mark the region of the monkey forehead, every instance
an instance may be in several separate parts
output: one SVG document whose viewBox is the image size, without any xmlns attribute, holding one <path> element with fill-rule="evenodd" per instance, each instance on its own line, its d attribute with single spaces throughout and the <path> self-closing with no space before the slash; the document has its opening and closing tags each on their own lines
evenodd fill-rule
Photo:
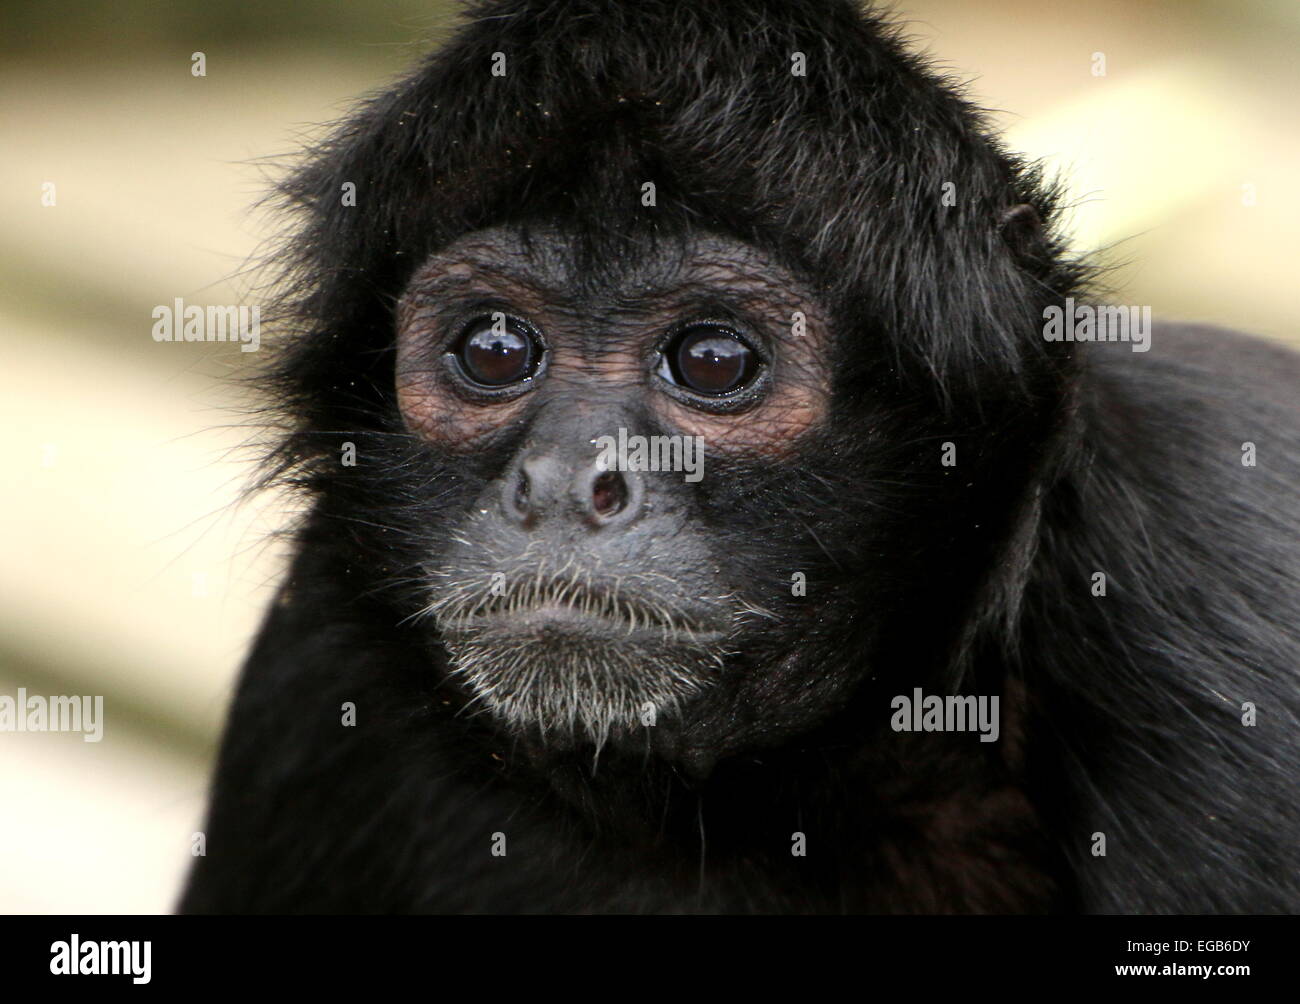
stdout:
<svg viewBox="0 0 1300 1004">
<path fill-rule="evenodd" d="M 689 234 L 626 233 L 594 244 L 588 235 L 579 235 L 552 225 L 499 226 L 467 233 L 429 256 L 414 274 L 407 290 L 427 295 L 480 283 L 503 282 L 535 300 L 538 308 L 562 303 L 571 308 L 598 304 L 658 301 L 668 304 L 685 295 L 712 294 L 764 313 L 799 310 L 812 321 L 823 320 L 824 308 L 813 286 L 761 249 L 731 237 L 703 231 Z"/>
</svg>

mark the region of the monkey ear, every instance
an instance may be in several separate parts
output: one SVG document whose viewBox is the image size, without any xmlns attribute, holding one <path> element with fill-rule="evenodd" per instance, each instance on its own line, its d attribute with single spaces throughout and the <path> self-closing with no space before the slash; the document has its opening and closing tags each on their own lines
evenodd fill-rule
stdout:
<svg viewBox="0 0 1300 1004">
<path fill-rule="evenodd" d="M 1041 271 L 1050 260 L 1050 249 L 1040 216 L 1035 207 L 1027 203 L 1020 203 L 1003 212 L 998 221 L 999 230 L 1003 239 L 1020 265 L 1032 272 Z"/>
</svg>

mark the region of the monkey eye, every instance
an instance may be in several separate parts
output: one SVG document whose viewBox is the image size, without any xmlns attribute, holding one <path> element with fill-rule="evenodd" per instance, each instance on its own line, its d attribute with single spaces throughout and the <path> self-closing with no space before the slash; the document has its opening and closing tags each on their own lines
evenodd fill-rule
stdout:
<svg viewBox="0 0 1300 1004">
<path fill-rule="evenodd" d="M 464 376 L 474 383 L 487 387 L 501 387 L 517 383 L 534 375 L 543 350 L 531 328 L 517 319 L 498 313 L 476 319 L 468 324 L 452 352 Z"/>
<path fill-rule="evenodd" d="M 679 333 L 665 348 L 659 370 L 660 376 L 672 383 L 702 395 L 719 396 L 734 392 L 752 381 L 759 368 L 759 354 L 731 328 L 715 323 L 692 324 Z"/>
</svg>

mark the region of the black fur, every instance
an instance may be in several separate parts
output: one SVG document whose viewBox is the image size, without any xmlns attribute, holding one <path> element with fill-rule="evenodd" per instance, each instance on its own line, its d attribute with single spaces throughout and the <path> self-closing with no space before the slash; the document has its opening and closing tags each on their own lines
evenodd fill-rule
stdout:
<svg viewBox="0 0 1300 1004">
<path fill-rule="evenodd" d="M 1042 308 L 1087 293 L 1088 269 L 1065 256 L 1056 234 L 1057 192 L 1030 166 L 1004 152 L 953 86 L 903 50 L 892 27 L 839 1 L 498 0 L 475 7 L 461 32 L 406 81 L 366 103 L 283 189 L 300 222 L 283 256 L 287 340 L 272 382 L 291 427 L 272 459 L 271 480 L 299 488 L 309 502 L 289 577 L 245 668 L 218 763 L 206 847 L 180 904 L 185 912 L 515 911 L 1270 912 L 1300 909 L 1300 590 L 1296 355 L 1224 331 L 1157 325 L 1150 353 L 1043 340 Z M 726 678 L 655 733 L 653 750 L 549 751 L 466 713 L 437 640 L 414 616 L 424 604 L 423 560 L 447 544 L 453 520 L 508 461 L 510 442 L 458 461 L 406 432 L 394 402 L 394 302 L 424 258 L 461 235 L 497 225 L 565 229 L 583 283 L 597 286 L 624 263 L 690 233 L 719 233 L 760 248 L 809 285 L 832 320 L 833 421 L 799 444 L 797 460 L 719 462 L 693 503 L 727 567 L 776 618 L 728 667 Z M 889 730 L 890 697 L 911 690 L 1003 695 L 1002 740 Z M 789 597 L 790 571 L 808 572 L 808 598 Z M 343 441 L 358 444 L 359 466 L 338 465 Z M 645 179 L 659 189 L 654 211 L 637 201 Z M 941 443 L 956 443 L 958 467 L 938 465 Z M 342 183 L 357 184 L 358 207 L 339 205 Z M 342 703 L 356 702 L 357 726 L 340 727 Z M 496 51 L 509 58 L 507 77 L 487 72 Z M 790 855 L 793 832 L 807 834 L 807 857 Z M 1242 466 L 1242 442 L 1257 444 L 1258 466 Z M 807 77 L 790 74 L 794 51 L 807 55 Z M 1242 702 L 1258 706 L 1258 726 L 1242 725 Z M 494 832 L 508 837 L 506 857 L 489 853 Z M 1105 598 L 1089 591 L 1095 571 L 1109 579 Z M 1106 834 L 1106 856 L 1091 854 L 1094 833 Z"/>
</svg>

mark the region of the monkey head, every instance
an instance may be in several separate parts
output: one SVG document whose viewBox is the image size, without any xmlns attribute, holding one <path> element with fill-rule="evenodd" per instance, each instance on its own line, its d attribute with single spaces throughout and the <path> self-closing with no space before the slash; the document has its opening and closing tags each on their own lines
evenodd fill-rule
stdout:
<svg viewBox="0 0 1300 1004">
<path fill-rule="evenodd" d="M 431 652 L 431 667 L 488 726 L 548 747 L 630 745 L 697 764 L 794 735 L 838 712 L 865 681 L 946 673 L 971 644 L 983 597 L 1006 587 L 1023 563 L 1010 559 L 1063 404 L 1071 351 L 1038 336 L 1039 309 L 1073 281 L 1046 231 L 1054 196 L 980 133 L 976 113 L 943 88 L 912 87 L 929 72 L 842 4 L 805 26 L 794 13 L 760 37 L 740 39 L 704 5 L 687 5 L 667 19 L 566 18 L 545 44 L 510 48 L 510 23 L 476 20 L 288 183 L 285 194 L 306 221 L 289 264 L 293 318 L 303 329 L 280 372 L 299 425 L 279 457 L 318 494 L 318 515 L 349 527 L 349 573 Z M 791 75 L 788 56 L 808 38 L 833 38 L 823 18 L 841 19 L 846 45 L 820 53 L 849 91 L 828 96 L 824 74 Z M 334 462 L 340 429 L 357 438 L 363 464 L 342 472 Z M 642 63 L 587 65 L 565 54 L 639 52 Z M 320 194 L 354 181 L 360 204 L 342 208 Z M 706 75 L 655 54 L 699 50 Z M 955 205 L 944 200 L 945 178 L 958 172 L 965 188 Z M 585 33 L 620 32 L 618 44 L 594 44 Z M 679 35 L 632 44 L 627 31 Z M 483 76 L 504 50 L 505 76 Z"/>
</svg>

